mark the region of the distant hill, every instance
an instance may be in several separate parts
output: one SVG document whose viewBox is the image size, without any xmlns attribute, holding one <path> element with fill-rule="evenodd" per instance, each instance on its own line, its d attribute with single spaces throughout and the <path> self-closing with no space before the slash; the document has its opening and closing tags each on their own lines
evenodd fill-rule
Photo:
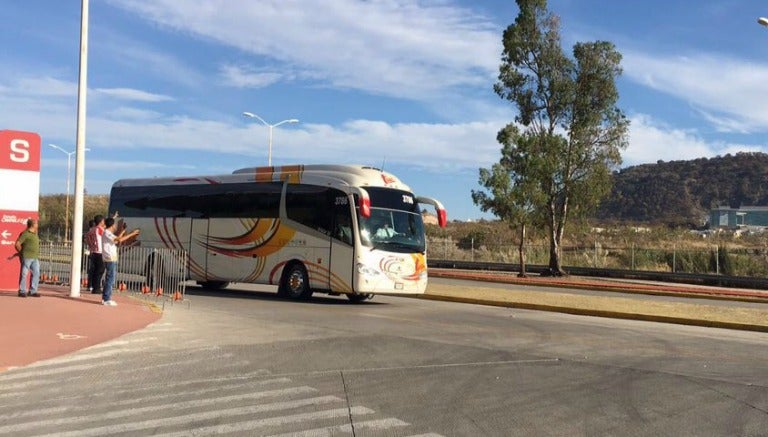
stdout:
<svg viewBox="0 0 768 437">
<path fill-rule="evenodd" d="M 740 153 L 720 157 L 668 162 L 659 161 L 655 164 L 647 164 L 628 167 L 614 174 L 614 185 L 610 196 L 603 203 L 596 214 L 599 220 L 609 220 L 654 223 L 702 225 L 712 207 L 725 205 L 734 207 L 768 205 L 768 153 Z"/>
</svg>

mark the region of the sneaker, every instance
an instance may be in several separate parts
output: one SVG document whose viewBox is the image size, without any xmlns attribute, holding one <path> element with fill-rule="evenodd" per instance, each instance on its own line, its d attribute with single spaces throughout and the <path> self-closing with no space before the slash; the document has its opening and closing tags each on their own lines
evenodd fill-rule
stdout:
<svg viewBox="0 0 768 437">
<path fill-rule="evenodd" d="M 102 301 L 102 304 L 106 306 L 117 306 L 117 304 L 116 302 L 112 300 L 107 300 L 109 301 Z"/>
<path fill-rule="evenodd" d="M 22 291 L 18 292 L 18 296 L 24 298 L 28 297 L 26 296 L 28 295 L 24 292 L 20 292 Z"/>
</svg>

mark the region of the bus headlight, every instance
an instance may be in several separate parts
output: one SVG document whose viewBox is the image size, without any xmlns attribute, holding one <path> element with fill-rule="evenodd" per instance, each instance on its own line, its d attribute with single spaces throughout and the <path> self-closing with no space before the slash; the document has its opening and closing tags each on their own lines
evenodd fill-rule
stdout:
<svg viewBox="0 0 768 437">
<path fill-rule="evenodd" d="M 373 268 L 369 267 L 362 263 L 358 263 L 357 266 L 357 270 L 359 274 L 370 276 L 376 276 L 382 273 Z"/>
</svg>

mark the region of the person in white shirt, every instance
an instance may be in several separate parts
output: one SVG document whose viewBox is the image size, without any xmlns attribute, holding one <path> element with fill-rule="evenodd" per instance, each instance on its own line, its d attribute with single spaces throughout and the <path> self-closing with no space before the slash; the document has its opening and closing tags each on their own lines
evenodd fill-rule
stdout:
<svg viewBox="0 0 768 437">
<path fill-rule="evenodd" d="M 378 238 L 389 238 L 397 234 L 394 230 L 390 227 L 388 222 L 384 222 L 381 227 L 378 228 L 375 235 Z"/>
<path fill-rule="evenodd" d="M 118 252 L 117 247 L 120 242 L 138 235 L 140 231 L 137 229 L 126 235 L 125 225 L 123 221 L 120 230 L 116 235 L 117 225 L 115 219 L 111 217 L 105 220 L 105 229 L 102 238 L 102 255 L 105 266 L 106 274 L 102 297 L 102 304 L 109 306 L 117 306 L 117 304 L 111 297 L 115 281 L 118 258 Z"/>
</svg>

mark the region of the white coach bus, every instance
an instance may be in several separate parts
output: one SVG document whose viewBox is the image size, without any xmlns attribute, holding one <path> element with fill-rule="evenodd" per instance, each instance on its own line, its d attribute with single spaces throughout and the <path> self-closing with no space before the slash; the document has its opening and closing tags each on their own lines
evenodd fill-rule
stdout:
<svg viewBox="0 0 768 437">
<path fill-rule="evenodd" d="M 182 249 L 188 252 L 186 277 L 208 288 L 223 288 L 231 282 L 253 283 L 277 285 L 280 295 L 296 299 L 307 299 L 314 291 L 346 295 L 352 301 L 360 301 L 378 294 L 423 294 L 427 285 L 426 242 L 420 204 L 435 206 L 440 227 L 446 225 L 446 209 L 435 199 L 415 196 L 407 185 L 391 174 L 371 167 L 334 165 L 297 165 L 292 166 L 243 168 L 230 175 L 119 180 L 112 186 L 109 211 L 118 212 L 130 227 L 142 230 L 137 243 L 140 247 Z"/>
</svg>

